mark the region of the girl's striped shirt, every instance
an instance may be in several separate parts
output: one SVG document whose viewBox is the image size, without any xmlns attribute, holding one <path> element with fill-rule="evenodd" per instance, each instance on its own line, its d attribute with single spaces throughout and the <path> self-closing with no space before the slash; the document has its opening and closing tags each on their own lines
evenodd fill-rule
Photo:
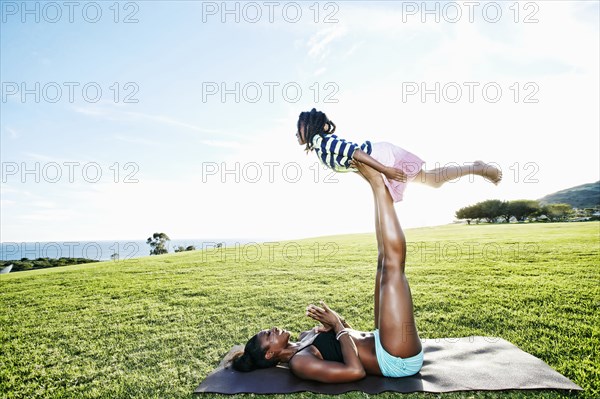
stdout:
<svg viewBox="0 0 600 399">
<path fill-rule="evenodd" d="M 321 135 L 317 134 L 312 138 L 312 147 L 316 152 L 319 159 L 323 164 L 337 172 L 345 172 L 356 171 L 356 168 L 349 166 L 355 151 L 359 149 L 370 155 L 372 150 L 372 145 L 370 141 L 366 141 L 360 145 L 339 138 L 334 134 Z"/>
</svg>

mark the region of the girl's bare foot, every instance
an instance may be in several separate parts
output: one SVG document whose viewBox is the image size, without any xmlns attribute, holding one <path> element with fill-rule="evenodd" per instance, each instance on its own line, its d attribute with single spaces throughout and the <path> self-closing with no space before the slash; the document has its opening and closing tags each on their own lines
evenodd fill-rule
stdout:
<svg viewBox="0 0 600 399">
<path fill-rule="evenodd" d="M 474 162 L 473 169 L 474 173 L 483 177 L 487 180 L 491 182 L 496 185 L 502 180 L 502 171 L 494 165 L 488 164 L 479 160 Z"/>
</svg>

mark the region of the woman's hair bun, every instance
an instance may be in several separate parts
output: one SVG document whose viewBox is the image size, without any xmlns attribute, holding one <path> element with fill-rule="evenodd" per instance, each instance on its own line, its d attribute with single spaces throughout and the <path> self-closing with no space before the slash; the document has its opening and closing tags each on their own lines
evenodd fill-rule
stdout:
<svg viewBox="0 0 600 399">
<path fill-rule="evenodd" d="M 237 371 L 246 372 L 254 370 L 257 368 L 251 357 L 246 353 L 244 352 L 233 360 L 232 367 Z"/>
</svg>

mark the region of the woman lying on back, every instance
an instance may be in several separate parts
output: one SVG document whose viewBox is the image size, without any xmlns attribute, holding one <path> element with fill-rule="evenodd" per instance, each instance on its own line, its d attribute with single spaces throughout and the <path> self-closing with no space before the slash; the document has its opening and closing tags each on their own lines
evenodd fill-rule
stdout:
<svg viewBox="0 0 600 399">
<path fill-rule="evenodd" d="M 322 302 L 321 306 L 309 305 L 306 314 L 323 325 L 318 328 L 301 334 L 299 342 L 289 342 L 290 332 L 277 328 L 262 330 L 248 341 L 242 354 L 233 361 L 233 368 L 239 371 L 249 371 L 260 368 L 273 367 L 280 363 L 287 363 L 291 371 L 300 378 L 330 383 L 356 381 L 368 375 L 382 375 L 388 377 L 402 377 L 417 374 L 423 365 L 423 351 L 414 320 L 412 297 L 405 273 L 406 241 L 398 221 L 391 196 L 379 172 L 364 164 L 356 162 L 357 169 L 370 183 L 374 195 L 376 231 L 379 252 L 375 288 L 375 331 L 363 332 L 354 330 L 335 312 Z"/>
</svg>

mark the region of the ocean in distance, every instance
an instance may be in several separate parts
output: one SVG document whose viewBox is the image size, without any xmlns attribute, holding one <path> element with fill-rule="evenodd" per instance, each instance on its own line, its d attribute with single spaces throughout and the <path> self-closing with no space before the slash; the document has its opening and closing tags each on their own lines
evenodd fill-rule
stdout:
<svg viewBox="0 0 600 399">
<path fill-rule="evenodd" d="M 121 260 L 149 256 L 151 248 L 144 240 L 103 240 L 99 241 L 68 241 L 46 242 L 0 242 L 0 260 L 18 260 L 25 258 L 32 260 L 39 258 L 50 258 L 57 259 L 62 257 L 69 258 L 83 258 L 101 261 L 111 260 L 114 253 L 118 254 L 118 259 Z M 169 253 L 174 253 L 175 248 L 180 246 L 187 247 L 191 245 L 195 246 L 196 250 L 205 250 L 215 249 L 220 242 L 223 248 L 234 248 L 241 246 L 250 246 L 256 243 L 269 242 L 269 239 L 237 239 L 229 238 L 227 239 L 174 239 L 168 242 L 167 248 Z"/>
</svg>

